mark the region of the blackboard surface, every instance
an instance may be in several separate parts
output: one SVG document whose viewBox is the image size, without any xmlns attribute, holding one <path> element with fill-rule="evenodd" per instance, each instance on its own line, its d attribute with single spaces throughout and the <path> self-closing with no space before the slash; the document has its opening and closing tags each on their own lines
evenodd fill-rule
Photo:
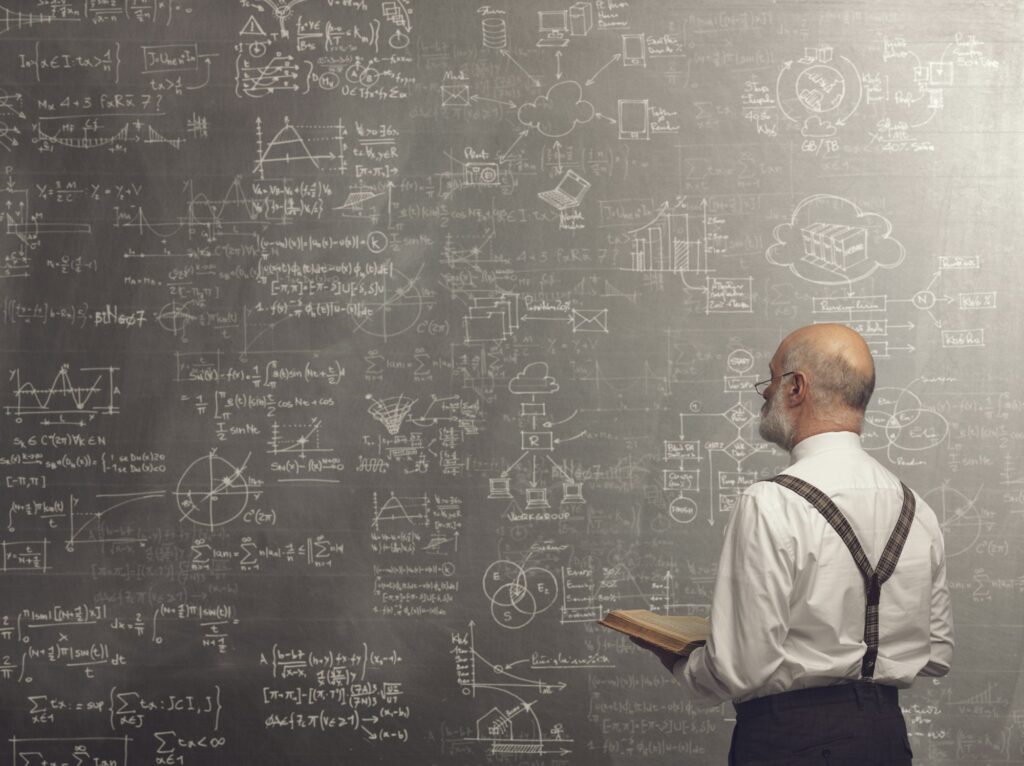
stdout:
<svg viewBox="0 0 1024 766">
<path fill-rule="evenodd" d="M 1022 512 L 1024 508 L 1024 389 L 1021 385 L 1021 15 L 1019 3 L 758 2 L 351 0 L 0 0 L 0 424 L 0 764 L 643 764 L 724 763 L 733 709 L 692 700 L 652 659 L 594 621 L 612 607 L 706 614 L 723 530 L 739 491 L 785 466 L 786 456 L 757 437 L 758 399 L 751 389 L 782 336 L 803 323 L 844 321 L 870 340 L 880 378 L 863 443 L 934 507 L 945 531 L 958 644 L 953 674 L 902 695 L 917 764 L 1024 764 Z"/>
</svg>

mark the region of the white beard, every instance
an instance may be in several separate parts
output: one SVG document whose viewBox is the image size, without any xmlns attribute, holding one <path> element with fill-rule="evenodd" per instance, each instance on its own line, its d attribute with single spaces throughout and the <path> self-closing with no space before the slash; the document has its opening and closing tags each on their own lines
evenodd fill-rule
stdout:
<svg viewBox="0 0 1024 766">
<path fill-rule="evenodd" d="M 762 438 L 783 448 L 790 451 L 794 445 L 795 428 L 792 420 L 787 414 L 786 410 L 779 404 L 780 400 L 778 396 L 774 396 L 770 402 L 765 404 L 762 408 L 759 426 L 759 434 Z"/>
</svg>

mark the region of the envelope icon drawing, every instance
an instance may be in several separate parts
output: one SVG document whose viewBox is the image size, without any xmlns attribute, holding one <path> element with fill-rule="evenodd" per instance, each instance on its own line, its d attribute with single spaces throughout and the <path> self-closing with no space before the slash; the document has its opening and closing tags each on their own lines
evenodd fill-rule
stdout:
<svg viewBox="0 0 1024 766">
<path fill-rule="evenodd" d="M 441 106 L 446 107 L 466 107 L 470 106 L 470 102 L 469 85 L 458 84 L 456 85 L 441 85 Z"/>
<path fill-rule="evenodd" d="M 608 333 L 608 309 L 592 310 L 581 310 L 573 309 L 572 317 L 573 327 L 573 332 L 591 332 Z"/>
</svg>

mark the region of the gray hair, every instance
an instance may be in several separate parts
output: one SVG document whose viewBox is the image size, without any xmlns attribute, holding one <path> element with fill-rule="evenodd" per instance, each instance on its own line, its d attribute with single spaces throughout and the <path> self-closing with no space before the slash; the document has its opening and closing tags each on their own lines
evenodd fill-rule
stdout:
<svg viewBox="0 0 1024 766">
<path fill-rule="evenodd" d="M 781 362 L 783 372 L 798 370 L 806 374 L 810 381 L 809 397 L 817 410 L 823 413 L 839 405 L 864 414 L 875 387 L 875 375 L 873 367 L 867 375 L 851 366 L 841 353 L 821 348 L 811 343 L 794 342 L 785 352 Z"/>
</svg>

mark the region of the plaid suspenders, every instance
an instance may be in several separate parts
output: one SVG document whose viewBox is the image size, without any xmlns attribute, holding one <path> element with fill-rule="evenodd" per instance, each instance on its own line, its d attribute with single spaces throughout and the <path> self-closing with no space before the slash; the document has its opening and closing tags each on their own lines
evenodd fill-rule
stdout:
<svg viewBox="0 0 1024 766">
<path fill-rule="evenodd" d="M 861 677 L 868 680 L 873 677 L 878 649 L 878 610 L 881 586 L 893 573 L 907 538 L 914 515 L 915 501 L 912 491 L 901 482 L 903 501 L 900 516 L 880 558 L 877 569 L 872 569 L 855 534 L 840 510 L 828 496 L 812 485 L 796 477 L 780 474 L 770 480 L 800 495 L 816 508 L 839 535 L 848 548 L 864 580 L 867 597 L 866 604 L 864 638 L 867 648 L 862 661 Z"/>
</svg>

